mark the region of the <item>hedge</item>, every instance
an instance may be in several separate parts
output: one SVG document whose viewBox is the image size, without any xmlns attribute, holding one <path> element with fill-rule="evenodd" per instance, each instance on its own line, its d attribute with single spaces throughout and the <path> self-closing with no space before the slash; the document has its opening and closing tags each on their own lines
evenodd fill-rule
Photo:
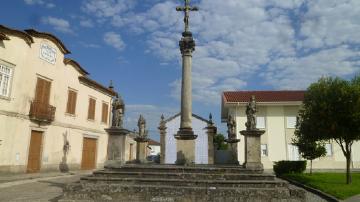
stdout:
<svg viewBox="0 0 360 202">
<path fill-rule="evenodd" d="M 291 173 L 303 173 L 306 169 L 306 161 L 279 161 L 274 163 L 273 169 L 276 175 L 280 176 L 281 175 Z"/>
</svg>

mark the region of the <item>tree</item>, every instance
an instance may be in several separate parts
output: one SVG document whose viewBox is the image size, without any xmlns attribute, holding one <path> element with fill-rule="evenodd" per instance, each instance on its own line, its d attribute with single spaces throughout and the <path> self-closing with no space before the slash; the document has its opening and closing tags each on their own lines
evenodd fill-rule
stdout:
<svg viewBox="0 0 360 202">
<path fill-rule="evenodd" d="M 219 133 L 215 135 L 213 141 L 214 144 L 217 150 L 227 150 L 228 146 L 225 142 L 225 138 L 223 134 Z"/>
<path fill-rule="evenodd" d="M 346 183 L 351 184 L 350 166 L 351 162 L 351 151 L 352 145 L 355 141 L 360 140 L 360 77 L 356 76 L 353 80 L 349 81 L 338 78 L 334 78 L 328 77 L 319 79 L 319 81 L 310 85 L 305 94 L 303 108 L 299 113 L 299 118 L 300 122 L 297 127 L 296 132 L 300 134 L 310 141 L 325 141 L 334 140 L 340 147 L 346 159 Z"/>
<path fill-rule="evenodd" d="M 299 131 L 295 131 L 295 138 L 292 139 L 293 144 L 297 146 L 302 157 L 308 160 L 310 160 L 310 176 L 312 173 L 312 162 L 314 159 L 319 158 L 326 155 L 326 150 L 323 143 L 314 141 L 303 136 Z"/>
</svg>

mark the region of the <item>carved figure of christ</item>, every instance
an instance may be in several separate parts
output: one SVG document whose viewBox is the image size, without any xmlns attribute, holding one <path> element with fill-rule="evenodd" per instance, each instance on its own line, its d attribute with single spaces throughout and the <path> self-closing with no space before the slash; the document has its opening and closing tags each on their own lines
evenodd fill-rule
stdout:
<svg viewBox="0 0 360 202">
<path fill-rule="evenodd" d="M 177 9 L 175 10 L 184 12 L 184 20 L 185 28 L 185 32 L 189 32 L 189 21 L 190 11 L 197 11 L 199 10 L 198 7 L 191 7 L 190 4 L 190 0 L 185 0 L 185 6 L 183 7 L 179 6 L 175 8 Z"/>
</svg>

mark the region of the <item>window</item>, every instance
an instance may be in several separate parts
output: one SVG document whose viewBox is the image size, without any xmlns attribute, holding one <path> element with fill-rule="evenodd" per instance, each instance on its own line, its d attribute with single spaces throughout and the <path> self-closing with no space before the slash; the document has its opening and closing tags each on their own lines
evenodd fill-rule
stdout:
<svg viewBox="0 0 360 202">
<path fill-rule="evenodd" d="M 51 86 L 51 81 L 38 77 L 37 80 L 36 88 L 35 92 L 35 96 L 34 101 L 41 104 L 41 105 L 45 106 L 49 105 L 50 94 Z"/>
<path fill-rule="evenodd" d="M 288 159 L 291 161 L 296 161 L 300 160 L 299 150 L 297 146 L 290 144 L 288 144 Z"/>
<path fill-rule="evenodd" d="M 265 127 L 265 117 L 255 117 L 257 118 L 256 122 L 257 120 L 256 127 L 260 129 L 266 128 Z"/>
<path fill-rule="evenodd" d="M 332 144 L 328 143 L 329 144 L 325 144 L 326 154 L 326 156 L 332 156 Z"/>
<path fill-rule="evenodd" d="M 94 120 L 95 118 L 95 112 L 96 100 L 93 98 L 89 98 L 89 102 L 88 115 L 88 119 L 90 120 Z"/>
<path fill-rule="evenodd" d="M 261 144 L 261 156 L 263 157 L 268 156 L 268 153 L 267 144 Z"/>
<path fill-rule="evenodd" d="M 77 92 L 73 90 L 69 89 L 68 92 L 68 98 L 67 102 L 66 113 L 70 114 L 75 115 L 76 104 L 77 96 Z"/>
<path fill-rule="evenodd" d="M 0 64 L 0 96 L 9 97 L 10 95 L 10 86 L 12 78 L 12 72 L 13 74 L 12 68 L 6 66 L 2 64 Z"/>
<path fill-rule="evenodd" d="M 292 117 L 286 117 L 287 124 L 287 128 L 295 128 L 296 126 L 297 118 L 294 116 L 290 116 Z"/>
<path fill-rule="evenodd" d="M 108 104 L 106 103 L 102 103 L 102 117 L 101 121 L 102 119 L 102 123 L 107 123 L 108 119 Z"/>
</svg>

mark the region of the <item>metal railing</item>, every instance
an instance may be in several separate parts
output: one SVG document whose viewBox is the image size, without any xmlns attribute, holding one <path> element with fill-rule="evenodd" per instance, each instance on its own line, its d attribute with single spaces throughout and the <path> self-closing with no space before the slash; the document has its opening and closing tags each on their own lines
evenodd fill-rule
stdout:
<svg viewBox="0 0 360 202">
<path fill-rule="evenodd" d="M 54 121 L 55 115 L 56 107 L 50 105 L 39 101 L 32 101 L 31 103 L 29 115 L 30 119 L 32 120 L 44 122 L 50 122 Z"/>
</svg>

